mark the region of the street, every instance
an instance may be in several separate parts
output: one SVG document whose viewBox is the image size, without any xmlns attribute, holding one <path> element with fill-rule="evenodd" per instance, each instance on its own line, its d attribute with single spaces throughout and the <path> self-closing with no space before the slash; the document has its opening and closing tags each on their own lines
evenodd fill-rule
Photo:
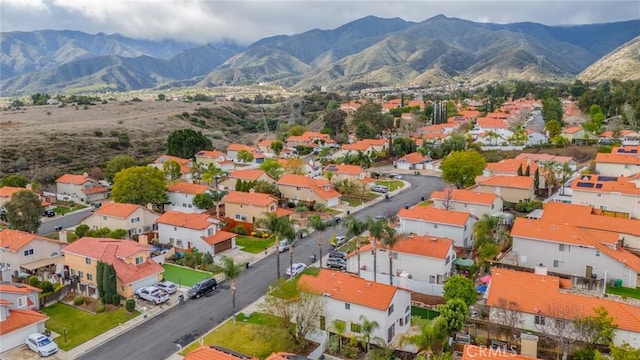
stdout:
<svg viewBox="0 0 640 360">
<path fill-rule="evenodd" d="M 92 213 L 93 208 L 87 208 L 80 211 L 75 212 L 64 215 L 58 215 L 52 218 L 45 218 L 42 223 L 38 229 L 38 234 L 43 235 L 49 234 L 55 232 L 55 228 L 59 226 L 63 228 L 67 228 L 75 226 L 79 224 L 81 220 L 87 216 Z"/>
<path fill-rule="evenodd" d="M 213 294 L 196 300 L 187 300 L 184 304 L 176 306 L 163 313 L 124 333 L 79 358 L 95 360 L 128 359 L 164 359 L 204 334 L 232 315 L 231 293 L 227 283 L 222 283 Z M 422 195 L 428 198 L 432 191 L 440 189 L 445 185 L 440 178 L 434 177 L 406 175 L 402 178 L 411 183 L 411 188 L 392 197 L 359 211 L 355 216 L 360 219 L 370 216 L 382 215 L 387 216 L 394 214 L 405 206 L 420 203 Z M 240 275 L 237 281 L 237 310 L 244 308 L 262 296 L 276 277 L 276 261 L 274 253 L 254 264 L 245 272 Z M 318 251 L 318 233 L 315 232 L 296 242 L 294 257 L 294 262 L 310 263 L 310 256 Z M 289 265 L 289 253 L 280 254 L 281 275 Z M 346 231 L 338 226 L 330 228 L 324 233 L 331 234 L 344 235 Z M 326 240 L 330 236 L 324 235 L 325 245 L 324 254 L 329 248 Z"/>
</svg>

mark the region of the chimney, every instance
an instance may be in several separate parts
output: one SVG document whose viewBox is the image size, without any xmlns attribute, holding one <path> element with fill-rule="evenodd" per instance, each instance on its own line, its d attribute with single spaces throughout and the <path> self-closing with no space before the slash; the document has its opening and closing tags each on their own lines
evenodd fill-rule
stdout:
<svg viewBox="0 0 640 360">
<path fill-rule="evenodd" d="M 140 234 L 138 237 L 138 242 L 141 244 L 148 245 L 148 235 L 144 234 Z"/>
<path fill-rule="evenodd" d="M 59 231 L 59 241 L 64 243 L 68 243 L 67 232 L 67 230 L 65 229 L 63 229 Z"/>
</svg>

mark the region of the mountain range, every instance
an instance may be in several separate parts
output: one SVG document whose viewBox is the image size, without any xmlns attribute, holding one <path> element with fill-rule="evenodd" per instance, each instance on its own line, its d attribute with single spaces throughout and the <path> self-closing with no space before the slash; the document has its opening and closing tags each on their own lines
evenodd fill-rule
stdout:
<svg viewBox="0 0 640 360">
<path fill-rule="evenodd" d="M 436 82 L 503 80 L 555 80 L 572 78 L 579 74 L 583 80 L 598 80 L 619 76 L 637 78 L 640 69 L 636 67 L 624 72 L 607 70 L 613 68 L 608 60 L 637 56 L 637 52 L 625 51 L 616 56 L 610 52 L 623 50 L 625 44 L 640 36 L 640 20 L 613 23 L 572 26 L 549 26 L 533 23 L 496 24 L 475 22 L 439 15 L 421 22 L 411 22 L 396 18 L 365 17 L 331 30 L 316 29 L 294 35 L 280 35 L 261 39 L 246 47 L 230 42 L 202 45 L 171 40 L 157 41 L 142 40 L 100 33 L 94 35 L 76 31 L 60 31 L 8 32 L 0 33 L 0 88 L 5 96 L 41 92 L 122 91 L 187 86 L 201 86 L 242 85 L 268 82 L 295 89 L 323 86 L 333 89 L 348 89 L 355 84 L 384 85 L 421 85 Z M 598 69 L 583 73 L 590 66 Z M 598 76 L 590 79 L 590 72 Z"/>
</svg>

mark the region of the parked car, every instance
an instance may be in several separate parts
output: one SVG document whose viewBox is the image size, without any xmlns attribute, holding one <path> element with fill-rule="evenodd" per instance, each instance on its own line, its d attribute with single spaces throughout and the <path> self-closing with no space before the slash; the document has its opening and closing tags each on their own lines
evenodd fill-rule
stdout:
<svg viewBox="0 0 640 360">
<path fill-rule="evenodd" d="M 393 173 L 389 174 L 389 176 L 390 178 L 399 180 L 403 178 L 402 177 L 400 174 L 394 173 Z"/>
<path fill-rule="evenodd" d="M 290 243 L 288 239 L 283 239 L 285 240 L 281 240 L 278 244 L 277 250 L 281 253 L 286 251 L 289 250 L 290 246 Z"/>
<path fill-rule="evenodd" d="M 387 217 L 383 215 L 376 215 L 374 218 L 374 220 L 379 221 L 387 221 L 389 220 L 388 217 Z"/>
<path fill-rule="evenodd" d="M 347 254 L 348 253 L 340 251 L 333 249 L 332 248 L 329 252 L 329 258 L 340 258 L 345 259 Z"/>
<path fill-rule="evenodd" d="M 343 270 L 346 270 L 347 265 L 345 260 L 341 258 L 331 257 L 330 256 L 326 262 L 326 267 L 331 268 Z"/>
<path fill-rule="evenodd" d="M 307 268 L 306 264 L 302 263 L 293 263 L 291 267 L 287 268 L 286 272 L 285 272 L 287 276 L 292 277 L 296 276 L 301 273 Z"/>
<path fill-rule="evenodd" d="M 177 290 L 177 286 L 173 283 L 169 281 L 163 281 L 154 285 L 155 287 L 160 289 L 168 293 L 168 294 L 172 294 L 176 292 Z"/>
<path fill-rule="evenodd" d="M 46 210 L 44 211 L 42 216 L 45 217 L 55 217 L 56 214 L 55 213 L 53 210 Z"/>
<path fill-rule="evenodd" d="M 49 356 L 58 352 L 58 345 L 45 335 L 40 333 L 33 333 L 28 336 L 25 342 L 28 348 L 29 349 L 39 354 L 39 356 L 44 357 Z"/>
<path fill-rule="evenodd" d="M 165 302 L 169 301 L 169 294 L 162 290 L 154 286 L 148 286 L 150 287 L 145 287 L 138 289 L 135 293 L 138 298 L 146 300 L 153 303 L 154 305 L 158 305 Z"/>
<path fill-rule="evenodd" d="M 346 237 L 344 236 L 336 236 L 334 241 L 330 244 L 336 248 L 342 246 L 345 242 L 346 244 Z"/>
<path fill-rule="evenodd" d="M 386 194 L 388 191 L 388 187 L 383 185 L 375 185 L 372 187 L 372 191 L 375 192 Z"/>
<path fill-rule="evenodd" d="M 217 282 L 215 278 L 209 278 L 196 283 L 187 293 L 188 298 L 194 298 L 196 299 L 213 291 L 217 288 Z"/>
</svg>

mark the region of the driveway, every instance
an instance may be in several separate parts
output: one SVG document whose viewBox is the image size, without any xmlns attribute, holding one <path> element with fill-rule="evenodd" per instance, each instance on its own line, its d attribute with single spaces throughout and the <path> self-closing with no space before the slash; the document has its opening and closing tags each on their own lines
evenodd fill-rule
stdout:
<svg viewBox="0 0 640 360">
<path fill-rule="evenodd" d="M 65 215 L 58 215 L 54 217 L 50 218 L 44 218 L 44 219 L 38 230 L 38 234 L 43 235 L 49 234 L 55 231 L 56 227 L 68 228 L 80 224 L 81 220 L 91 214 L 91 212 L 95 209 L 91 208 L 84 209 L 69 213 Z"/>
<path fill-rule="evenodd" d="M 227 284 L 223 282 L 213 294 L 196 300 L 188 300 L 178 305 L 105 343 L 80 357 L 87 360 L 138 359 L 163 359 L 195 340 L 223 321 L 232 316 L 231 293 Z M 381 201 L 358 212 L 355 216 L 361 219 L 367 216 L 383 215 L 395 213 L 405 206 L 410 206 L 420 202 L 422 196 L 428 197 L 432 191 L 441 189 L 444 185 L 440 178 L 423 176 L 405 175 L 402 179 L 411 183 L 412 187 L 386 200 Z M 255 263 L 245 272 L 241 274 L 237 281 L 236 312 L 252 303 L 263 295 L 276 277 L 276 254 L 272 254 Z M 293 261 L 309 264 L 311 260 L 310 256 L 318 251 L 317 240 L 318 233 L 314 233 L 296 243 Z M 289 254 L 280 254 L 281 275 L 289 265 Z M 346 230 L 334 227 L 326 232 L 344 236 Z M 328 251 L 329 245 L 325 242 L 324 252 Z"/>
</svg>

